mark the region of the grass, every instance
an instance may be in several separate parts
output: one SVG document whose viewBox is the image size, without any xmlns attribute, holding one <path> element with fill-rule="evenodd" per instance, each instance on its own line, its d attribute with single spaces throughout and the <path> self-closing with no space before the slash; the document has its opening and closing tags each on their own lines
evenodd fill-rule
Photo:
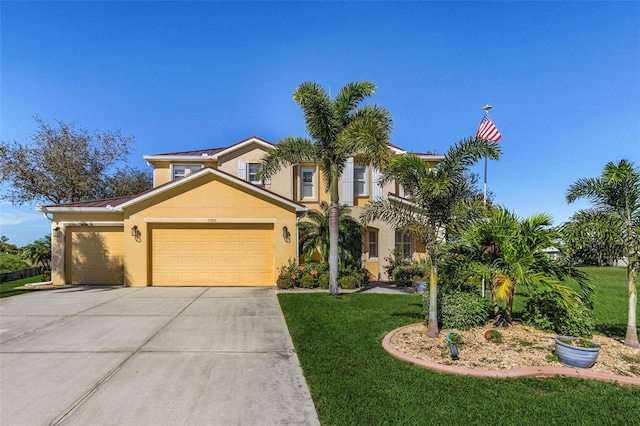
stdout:
<svg viewBox="0 0 640 426">
<path fill-rule="evenodd" d="M 584 267 L 583 270 L 594 278 L 596 286 L 596 293 L 593 312 L 596 323 L 596 332 L 605 335 L 619 339 L 624 339 L 626 333 L 626 329 L 628 312 L 628 284 L 626 267 Z"/>
<path fill-rule="evenodd" d="M 593 309 L 593 313 L 596 324 L 596 333 L 621 340 L 625 339 L 628 310 L 628 284 L 626 267 L 581 267 L 580 269 L 590 275 L 594 281 L 596 289 Z M 514 302 L 514 317 L 519 317 L 527 298 L 521 294 L 517 293 Z M 579 291 L 579 286 L 574 282 L 570 282 L 569 286 Z"/>
<path fill-rule="evenodd" d="M 36 276 L 3 283 L 0 283 L 0 298 L 8 297 L 26 293 L 33 290 L 16 290 L 15 288 L 25 285 L 25 284 L 42 282 L 44 278 L 43 274 L 38 276 Z"/>
<path fill-rule="evenodd" d="M 421 296 L 354 294 L 332 297 L 325 294 L 287 294 L 278 296 L 322 425 L 350 425 L 499 424 L 594 424 L 605 425 L 626 424 L 629 418 L 640 418 L 640 389 L 603 382 L 564 378 L 485 379 L 437 373 L 393 358 L 382 349 L 381 341 L 388 332 L 398 327 L 423 320 Z"/>
</svg>

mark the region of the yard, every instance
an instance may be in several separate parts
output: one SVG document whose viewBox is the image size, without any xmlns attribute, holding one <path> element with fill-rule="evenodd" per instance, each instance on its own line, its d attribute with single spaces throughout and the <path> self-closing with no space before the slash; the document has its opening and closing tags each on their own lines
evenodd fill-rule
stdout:
<svg viewBox="0 0 640 426">
<path fill-rule="evenodd" d="M 8 297 L 17 295 L 29 292 L 30 290 L 15 289 L 16 287 L 20 287 L 32 283 L 38 283 L 44 281 L 44 276 L 42 275 L 36 276 L 3 283 L 0 283 L 0 298 Z"/>
<path fill-rule="evenodd" d="M 381 339 L 390 331 L 400 326 L 423 321 L 421 297 L 415 296 L 366 294 L 351 294 L 334 297 L 323 294 L 298 294 L 286 293 L 278 296 L 321 421 L 323 425 L 371 424 L 587 424 L 628 424 L 628 419 L 640 418 L 640 389 L 603 382 L 564 378 L 482 379 L 443 374 L 420 368 L 393 358 L 381 348 Z M 626 319 L 626 289 L 624 268 L 586 268 L 596 279 L 598 290 L 594 309 L 599 331 L 616 337 L 623 336 Z"/>
</svg>

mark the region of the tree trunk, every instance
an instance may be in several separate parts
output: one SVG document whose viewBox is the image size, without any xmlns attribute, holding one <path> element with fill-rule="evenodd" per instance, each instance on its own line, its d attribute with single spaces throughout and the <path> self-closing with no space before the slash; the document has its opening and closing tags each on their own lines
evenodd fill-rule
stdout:
<svg viewBox="0 0 640 426">
<path fill-rule="evenodd" d="M 636 272 L 633 266 L 629 266 L 629 292 L 628 297 L 629 301 L 628 308 L 628 321 L 626 334 L 624 342 L 624 345 L 636 348 L 640 347 L 637 331 L 636 322 L 637 290 L 636 292 Z"/>
<path fill-rule="evenodd" d="M 505 316 L 505 320 L 507 325 L 512 323 L 512 317 L 513 305 L 515 290 L 515 286 L 509 293 L 509 294 L 506 301 Z"/>
<path fill-rule="evenodd" d="M 329 271 L 330 275 L 329 282 L 329 293 L 333 295 L 338 295 L 339 291 L 338 286 L 338 262 L 339 258 L 338 254 L 339 232 L 339 206 L 338 183 L 338 178 L 337 171 L 332 170 L 331 174 L 330 191 L 331 200 L 329 214 L 329 235 L 330 239 L 329 262 Z"/>
<path fill-rule="evenodd" d="M 438 275 L 437 266 L 433 257 L 431 257 L 430 280 L 430 287 L 429 316 L 427 333 L 426 333 L 428 337 L 435 338 L 439 336 L 438 322 L 437 313 L 437 303 L 438 281 Z"/>
</svg>

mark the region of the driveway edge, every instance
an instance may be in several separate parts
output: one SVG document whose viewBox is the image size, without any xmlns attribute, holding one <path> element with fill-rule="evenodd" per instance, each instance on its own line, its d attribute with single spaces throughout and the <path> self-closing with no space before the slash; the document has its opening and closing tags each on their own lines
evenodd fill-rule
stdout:
<svg viewBox="0 0 640 426">
<path fill-rule="evenodd" d="M 383 348 L 391 355 L 397 358 L 415 365 L 435 371 L 445 373 L 471 376 L 476 377 L 500 378 L 537 377 L 541 378 L 558 376 L 567 377 L 573 377 L 612 382 L 616 382 L 620 384 L 640 386 L 640 378 L 617 375 L 561 366 L 551 366 L 547 367 L 543 366 L 522 367 L 505 370 L 495 370 L 473 369 L 444 365 L 416 358 L 399 351 L 391 345 L 391 339 L 397 333 L 417 324 L 412 324 L 395 329 L 388 333 L 382 341 Z"/>
</svg>

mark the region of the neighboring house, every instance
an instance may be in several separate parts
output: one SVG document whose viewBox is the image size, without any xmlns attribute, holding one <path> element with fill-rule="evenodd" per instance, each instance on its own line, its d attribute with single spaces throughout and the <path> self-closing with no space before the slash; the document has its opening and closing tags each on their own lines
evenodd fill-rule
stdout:
<svg viewBox="0 0 640 426">
<path fill-rule="evenodd" d="M 265 183 L 255 179 L 260 159 L 273 145 L 255 136 L 223 148 L 144 156 L 154 170 L 154 187 L 149 191 L 129 197 L 45 206 L 40 208 L 52 221 L 52 278 L 54 284 L 124 284 L 130 286 L 199 286 L 271 286 L 276 282 L 278 269 L 292 259 L 298 260 L 298 223 L 309 209 L 319 209 L 320 201 L 329 201 L 316 164 L 299 164 L 282 170 Z M 393 183 L 380 187 L 378 170 L 348 161 L 340 188 L 340 201 L 352 208 L 351 215 L 358 218 L 362 207 L 375 198 L 402 191 Z M 384 222 L 374 222 L 369 225 L 363 237 L 362 262 L 374 278 L 387 279 L 384 269 L 386 257 L 397 247 L 412 255 L 416 249 L 412 239 L 389 228 Z M 423 154 L 424 161 L 438 162 L 443 156 Z M 398 147 L 391 147 L 398 154 L 405 152 Z"/>
<path fill-rule="evenodd" d="M 558 260 L 560 257 L 560 250 L 557 248 L 552 246 L 544 249 L 542 251 L 547 254 L 550 258 L 554 260 Z"/>
</svg>

